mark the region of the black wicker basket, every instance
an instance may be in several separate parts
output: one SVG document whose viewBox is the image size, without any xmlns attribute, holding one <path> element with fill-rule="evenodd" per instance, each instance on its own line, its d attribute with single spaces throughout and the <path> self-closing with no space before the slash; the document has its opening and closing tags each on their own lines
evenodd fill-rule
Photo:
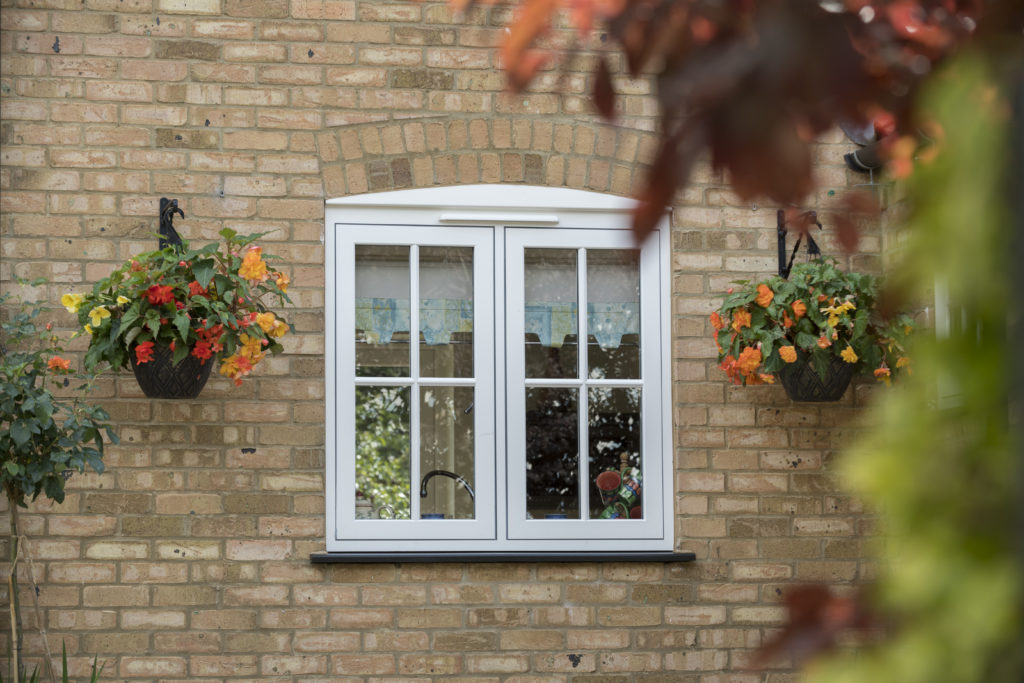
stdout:
<svg viewBox="0 0 1024 683">
<path fill-rule="evenodd" d="M 785 366 L 778 372 L 779 378 L 791 400 L 806 402 L 822 402 L 837 401 L 841 399 L 851 381 L 853 374 L 853 364 L 848 363 L 835 356 L 831 356 L 828 371 L 823 380 L 810 362 L 800 360 Z"/>
<path fill-rule="evenodd" d="M 152 360 L 141 364 L 137 364 L 133 348 L 130 355 L 132 368 L 138 383 L 147 397 L 165 399 L 189 399 L 198 397 L 209 378 L 216 359 L 207 359 L 204 364 L 197 358 L 188 354 L 176 367 L 172 362 L 173 352 L 168 346 L 154 346 Z"/>
</svg>

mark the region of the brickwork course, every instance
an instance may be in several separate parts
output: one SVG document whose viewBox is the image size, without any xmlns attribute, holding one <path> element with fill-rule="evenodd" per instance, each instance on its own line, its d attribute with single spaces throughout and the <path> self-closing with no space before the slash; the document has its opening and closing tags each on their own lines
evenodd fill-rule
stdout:
<svg viewBox="0 0 1024 683">
<path fill-rule="evenodd" d="M 11 289 L 13 276 L 49 281 L 31 295 L 57 303 L 63 292 L 84 290 L 131 254 L 154 248 L 158 197 L 177 197 L 188 218 L 176 225 L 191 240 L 214 239 L 221 228 L 260 233 L 292 280 L 294 335 L 285 338 L 286 353 L 267 361 L 239 388 L 216 376 L 195 402 L 144 399 L 130 374 L 105 375 L 94 393 L 115 422 L 122 443 L 108 448 L 106 473 L 73 475 L 63 505 L 35 504 L 21 516 L 29 558 L 20 564 L 27 651 L 35 662 L 43 649 L 31 592 L 37 583 L 41 617 L 53 652 L 66 645 L 73 672 L 84 675 L 95 654 L 105 663 L 105 681 L 427 681 L 779 683 L 798 680 L 785 661 L 766 673 L 748 672 L 744 664 L 785 617 L 780 598 L 794 583 L 823 582 L 848 591 L 875 572 L 867 546 L 875 521 L 837 483 L 834 464 L 874 386 L 857 381 L 838 404 L 793 404 L 779 386 L 730 387 L 717 366 L 708 318 L 732 280 L 770 275 L 776 268 L 775 207 L 741 202 L 705 163 L 678 194 L 672 215 L 672 357 L 676 549 L 697 553 L 693 563 L 498 563 L 312 565 L 308 556 L 324 549 L 324 200 L 368 192 L 474 183 L 533 184 L 629 195 L 638 189 L 655 145 L 656 107 L 649 78 L 615 77 L 620 115 L 614 126 L 598 121 L 587 98 L 595 51 L 610 48 L 598 38 L 582 42 L 572 61 L 542 74 L 524 96 L 505 94 L 496 50 L 512 7 L 475 8 L 457 18 L 444 3 L 355 0 L 0 0 L 2 72 L 0 203 L 0 285 Z M 819 190 L 806 207 L 826 213 L 862 178 L 845 171 L 841 155 L 852 147 L 839 132 L 824 136 L 815 150 Z M 820 245 L 847 266 L 879 271 L 886 234 L 881 225 L 866 225 L 857 255 L 842 256 L 827 222 Z M 52 319 L 67 334 L 74 322 L 59 306 Z M 557 46 L 573 42 L 563 24 L 550 39 Z"/>
</svg>

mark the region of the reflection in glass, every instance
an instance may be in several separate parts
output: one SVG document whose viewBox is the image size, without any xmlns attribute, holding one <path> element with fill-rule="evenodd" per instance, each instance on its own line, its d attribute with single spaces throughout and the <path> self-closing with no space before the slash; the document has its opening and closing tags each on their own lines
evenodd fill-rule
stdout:
<svg viewBox="0 0 1024 683">
<path fill-rule="evenodd" d="M 634 517 L 642 516 L 641 402 L 641 389 L 637 387 L 622 388 L 590 388 L 588 392 L 588 452 L 590 481 L 590 518 L 598 518 L 609 505 L 624 503 L 626 511 Z M 627 475 L 620 480 L 635 479 L 641 489 L 639 497 L 624 489 L 616 496 L 598 486 L 598 476 L 609 470 Z M 615 479 L 609 475 L 604 479 Z"/>
<path fill-rule="evenodd" d="M 360 517 L 409 519 L 411 515 L 410 496 L 410 387 L 360 386 L 355 388 L 356 396 L 355 407 L 356 413 L 355 456 L 356 515 Z"/>
<path fill-rule="evenodd" d="M 472 377 L 473 370 L 473 249 L 469 247 L 420 247 L 419 252 L 420 259 L 419 272 L 419 329 L 420 376 L 425 377 Z"/>
<path fill-rule="evenodd" d="M 474 519 L 475 487 L 473 424 L 474 389 L 470 387 L 421 386 L 420 417 L 420 464 L 421 480 L 418 494 L 421 498 L 421 517 L 427 518 L 464 519 Z"/>
<path fill-rule="evenodd" d="M 356 376 L 409 376 L 410 368 L 409 346 L 410 314 L 409 246 L 357 245 L 355 249 L 356 345 Z"/>
<path fill-rule="evenodd" d="M 525 283 L 525 348 L 526 376 L 537 378 L 577 378 L 578 348 L 578 315 L 577 250 L 528 248 L 524 255 Z"/>
<path fill-rule="evenodd" d="M 579 478 L 578 391 L 574 389 L 552 388 L 526 388 L 526 445 L 527 517 L 542 519 L 548 515 L 562 514 L 571 519 L 579 519 Z"/>
<path fill-rule="evenodd" d="M 640 342 L 639 335 L 640 287 L 639 250 L 605 250 L 587 249 L 587 323 L 588 341 L 587 346 L 588 378 L 635 379 L 640 377 Z"/>
</svg>

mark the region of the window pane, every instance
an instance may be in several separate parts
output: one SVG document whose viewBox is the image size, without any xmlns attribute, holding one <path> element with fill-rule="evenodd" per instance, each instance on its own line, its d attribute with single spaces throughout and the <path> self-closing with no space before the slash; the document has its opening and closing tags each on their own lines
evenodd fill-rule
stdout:
<svg viewBox="0 0 1024 683">
<path fill-rule="evenodd" d="M 421 247 L 419 277 L 420 300 L 419 327 L 420 377 L 471 377 L 473 373 L 473 249 L 454 247 Z"/>
<path fill-rule="evenodd" d="M 633 379 L 640 377 L 640 289 L 639 252 L 635 250 L 599 250 L 587 249 L 587 306 L 588 310 L 587 329 L 588 334 L 587 357 L 590 378 Z"/>
<path fill-rule="evenodd" d="M 361 386 L 356 388 L 355 478 L 357 518 L 409 519 L 411 515 L 410 498 L 410 387 Z"/>
<path fill-rule="evenodd" d="M 420 426 L 420 489 L 422 518 L 471 519 L 475 517 L 474 422 L 474 389 L 470 387 L 431 387 L 421 387 Z"/>
<path fill-rule="evenodd" d="M 525 250 L 525 338 L 526 376 L 538 378 L 577 378 L 578 352 L 577 337 L 578 331 L 577 250 L 568 249 L 529 249 Z"/>
<path fill-rule="evenodd" d="M 588 455 L 591 478 L 590 491 L 590 518 L 642 518 L 641 415 L 641 388 L 631 388 L 590 388 L 588 394 Z"/>
<path fill-rule="evenodd" d="M 550 388 L 526 388 L 526 443 L 527 517 L 538 519 L 562 516 L 573 519 L 579 519 L 579 480 L 578 391 L 574 389 Z"/>
<path fill-rule="evenodd" d="M 357 245 L 355 250 L 356 312 L 356 376 L 409 376 L 410 368 L 409 345 L 410 303 L 409 246 Z"/>
</svg>

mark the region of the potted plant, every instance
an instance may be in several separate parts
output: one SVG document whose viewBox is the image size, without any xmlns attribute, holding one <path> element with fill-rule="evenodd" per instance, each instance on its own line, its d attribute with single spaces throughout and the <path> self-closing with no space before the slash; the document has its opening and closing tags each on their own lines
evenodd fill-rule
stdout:
<svg viewBox="0 0 1024 683">
<path fill-rule="evenodd" d="M 878 280 L 873 275 L 840 272 L 833 258 L 818 258 L 793 267 L 789 279 L 776 276 L 760 282 L 740 281 L 728 293 L 721 307 L 710 315 L 721 366 L 732 383 L 747 384 L 773 383 L 777 374 L 791 399 L 805 401 L 831 401 L 840 399 L 854 374 L 870 375 L 888 384 L 898 373 L 910 371 L 910 362 L 905 351 L 906 338 L 914 324 L 905 312 L 882 318 L 876 307 Z"/>
<path fill-rule="evenodd" d="M 89 294 L 68 293 L 61 300 L 69 312 L 76 313 L 83 331 L 91 336 L 84 361 L 90 370 L 105 360 L 115 369 L 131 366 L 144 393 L 151 398 L 195 398 L 204 386 L 214 363 L 219 362 L 219 373 L 239 384 L 268 353 L 277 354 L 283 350 L 279 339 L 291 329 L 287 322 L 268 309 L 268 298 L 280 304 L 291 301 L 287 294 L 289 276 L 268 266 L 261 248 L 253 244 L 262 234 L 241 236 L 229 228 L 220 232 L 223 241 L 192 250 L 186 242 L 135 256 L 95 285 Z"/>
<path fill-rule="evenodd" d="M 10 569 L 6 580 L 11 606 L 11 680 L 22 680 L 21 645 L 21 618 L 18 599 L 17 570 L 21 536 L 18 511 L 41 494 L 59 504 L 65 499 L 65 483 L 74 471 L 84 472 L 87 465 L 99 473 L 103 472 L 104 434 L 109 442 L 116 444 L 118 439 L 107 422 L 109 416 L 101 407 L 85 402 L 94 377 L 91 373 L 78 373 L 72 367 L 72 359 L 64 357 L 50 323 L 40 327 L 36 320 L 45 309 L 40 303 L 16 302 L 10 293 L 0 294 L 0 308 L 6 316 L 0 327 L 0 484 L 8 502 L 10 533 Z M 72 380 L 83 381 L 80 386 L 71 387 Z"/>
</svg>

